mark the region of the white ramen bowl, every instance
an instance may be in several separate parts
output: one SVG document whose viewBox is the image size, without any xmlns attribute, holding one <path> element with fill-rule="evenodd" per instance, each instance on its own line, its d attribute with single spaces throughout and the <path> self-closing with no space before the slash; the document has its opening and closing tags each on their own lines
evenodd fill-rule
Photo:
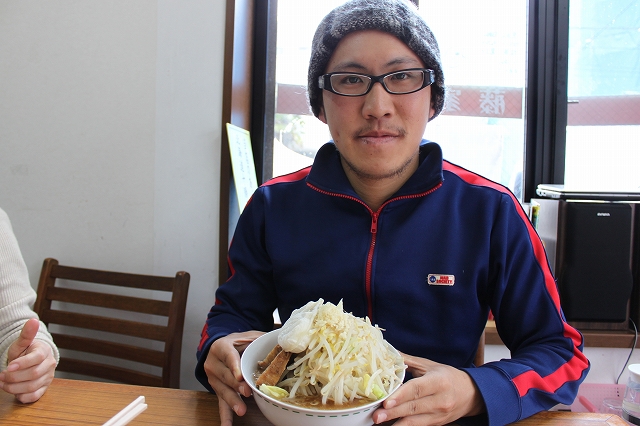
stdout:
<svg viewBox="0 0 640 426">
<path fill-rule="evenodd" d="M 241 358 L 241 369 L 244 379 L 251 387 L 256 404 L 267 419 L 276 426 L 369 426 L 373 424 L 372 414 L 386 398 L 371 402 L 365 405 L 344 409 L 312 409 L 300 407 L 266 395 L 256 388 L 254 375 L 257 369 L 257 363 L 265 358 L 270 351 L 275 347 L 280 330 L 277 329 L 261 336 L 250 344 L 244 351 Z M 400 382 L 390 391 L 390 395 L 401 385 L 404 378 L 404 369 L 399 374 Z"/>
</svg>

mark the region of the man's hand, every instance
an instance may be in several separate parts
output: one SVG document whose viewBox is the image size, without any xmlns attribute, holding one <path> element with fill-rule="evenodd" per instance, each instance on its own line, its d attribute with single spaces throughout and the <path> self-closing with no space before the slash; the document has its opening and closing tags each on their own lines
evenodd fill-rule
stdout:
<svg viewBox="0 0 640 426">
<path fill-rule="evenodd" d="M 25 403 L 35 402 L 42 396 L 53 379 L 56 365 L 56 361 L 51 348 L 48 344 L 35 338 L 39 328 L 39 320 L 33 317 L 25 323 L 17 340 L 8 349 L 8 367 L 0 373 L 0 388 L 9 393 L 14 394 L 19 401 Z"/>
<path fill-rule="evenodd" d="M 401 418 L 393 426 L 428 425 L 444 425 L 465 416 L 477 415 L 485 411 L 484 402 L 470 376 L 462 370 L 425 359 L 402 354 L 408 371 L 415 377 L 404 384 L 383 403 L 383 407 L 375 411 L 373 415 L 374 422 L 378 424 L 392 419 Z"/>
<path fill-rule="evenodd" d="M 246 411 L 246 405 L 240 395 L 248 397 L 252 394 L 249 386 L 243 379 L 240 366 L 240 353 L 254 340 L 264 333 L 256 331 L 250 331 L 241 333 L 234 333 L 216 340 L 211 346 L 204 364 L 204 368 L 209 383 L 217 394 L 219 401 L 219 409 L 221 421 L 221 426 L 231 426 L 233 421 L 233 414 L 231 410 L 241 417 Z"/>
</svg>

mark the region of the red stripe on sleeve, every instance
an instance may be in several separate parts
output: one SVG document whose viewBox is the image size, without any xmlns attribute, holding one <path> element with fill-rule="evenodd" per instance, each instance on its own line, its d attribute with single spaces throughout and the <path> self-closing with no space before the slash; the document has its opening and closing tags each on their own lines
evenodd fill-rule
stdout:
<svg viewBox="0 0 640 426">
<path fill-rule="evenodd" d="M 209 338 L 209 336 L 207 332 L 207 324 L 205 321 L 201 334 L 201 338 L 200 342 L 198 346 L 198 351 L 201 351 L 204 344 Z"/>
<path fill-rule="evenodd" d="M 537 389 L 548 392 L 554 392 L 561 386 L 570 381 L 578 380 L 589 364 L 586 356 L 575 348 L 574 355 L 568 362 L 564 364 L 558 369 L 551 374 L 545 377 L 541 377 L 537 372 L 531 370 L 513 378 L 513 382 L 522 398 L 530 389 Z"/>
</svg>

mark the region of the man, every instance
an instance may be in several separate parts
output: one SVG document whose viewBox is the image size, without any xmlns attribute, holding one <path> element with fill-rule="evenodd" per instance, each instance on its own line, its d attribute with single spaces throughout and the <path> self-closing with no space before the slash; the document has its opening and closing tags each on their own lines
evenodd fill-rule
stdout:
<svg viewBox="0 0 640 426">
<path fill-rule="evenodd" d="M 24 403 L 36 402 L 44 393 L 54 377 L 54 372 L 59 358 L 58 350 L 44 324 L 40 322 L 32 308 L 36 295 L 29 282 L 28 273 L 7 214 L 0 208 L 0 389 L 15 395 L 18 400 Z"/>
<path fill-rule="evenodd" d="M 333 141 L 320 149 L 311 168 L 271 180 L 258 189 L 241 216 L 229 253 L 230 279 L 219 288 L 202 335 L 196 374 L 205 387 L 218 393 L 222 425 L 231 425 L 233 412 L 242 416 L 247 408 L 239 395 L 251 395 L 240 373 L 239 354 L 249 342 L 273 326 L 272 311 L 277 307 L 284 322 L 294 310 L 313 300 L 344 301 L 345 310 L 361 317 L 367 316 L 384 330 L 384 337 L 404 355 L 411 378 L 372 415 L 376 423 L 400 418 L 396 425 L 476 421 L 499 425 L 513 422 L 560 403 L 570 404 L 589 369 L 581 334 L 564 321 L 555 284 L 542 245 L 520 205 L 508 189 L 443 160 L 439 145 L 421 140 L 427 123 L 441 112 L 444 102 L 444 82 L 436 40 L 413 6 L 402 0 L 355 0 L 333 10 L 320 24 L 313 41 L 309 72 L 309 100 L 313 113 L 329 126 Z M 471 364 L 490 310 L 494 315 L 500 336 L 512 352 L 512 358 L 475 367 Z"/>
</svg>

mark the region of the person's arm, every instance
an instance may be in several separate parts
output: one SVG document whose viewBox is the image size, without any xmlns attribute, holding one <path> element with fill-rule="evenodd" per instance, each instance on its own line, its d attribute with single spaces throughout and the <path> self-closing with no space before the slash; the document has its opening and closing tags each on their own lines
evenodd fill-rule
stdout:
<svg viewBox="0 0 640 426">
<path fill-rule="evenodd" d="M 514 422 L 559 404 L 571 404 L 581 383 L 589 372 L 590 364 L 583 352 L 583 336 L 565 321 L 561 308 L 557 285 L 550 269 L 542 243 L 526 216 L 515 200 L 502 201 L 500 212 L 494 224 L 491 253 L 491 262 L 495 285 L 490 302 L 498 333 L 511 352 L 511 358 L 485 364 L 477 368 L 465 369 L 475 383 L 484 399 L 490 424 L 504 424 Z M 507 411 L 503 407 L 515 407 Z"/>
<path fill-rule="evenodd" d="M 263 333 L 254 331 L 239 333 L 233 333 L 216 340 L 211 344 L 204 362 L 203 368 L 207 378 L 209 387 L 218 395 L 221 426 L 231 426 L 233 418 L 232 410 L 236 415 L 241 416 L 246 413 L 246 405 L 240 396 L 249 397 L 251 394 L 251 390 L 242 377 L 240 362 L 240 355 L 249 344 Z"/>
<path fill-rule="evenodd" d="M 15 383 L 33 382 L 28 384 L 27 388 L 31 389 L 34 383 L 44 383 L 43 377 L 53 376 L 53 371 L 59 358 L 58 350 L 44 324 L 35 320 L 31 320 L 31 325 L 25 324 L 31 319 L 37 317 L 32 308 L 36 298 L 36 294 L 29 282 L 28 272 L 8 217 L 4 211 L 0 209 L 0 372 L 0 381 L 4 390 L 18 395 L 25 387 L 18 386 L 18 391 L 11 392 L 16 389 Z M 28 349 L 21 346 L 27 341 L 31 342 Z M 11 351 L 17 347 L 21 348 L 16 354 Z M 21 333 L 25 332 L 27 328 L 25 337 L 21 341 Z M 21 399 L 32 399 L 32 395 Z M 25 359 L 16 359 L 21 357 Z"/>
<path fill-rule="evenodd" d="M 264 212 L 262 191 L 260 187 L 253 195 L 240 217 L 228 252 L 229 274 L 228 280 L 220 285 L 215 294 L 215 304 L 211 307 L 201 334 L 201 340 L 197 349 L 196 377 L 208 391 L 213 391 L 208 381 L 204 366 L 213 342 L 232 333 L 240 333 L 255 330 L 264 332 L 273 329 L 273 312 L 276 307 L 276 297 L 272 277 L 272 265 L 264 243 Z"/>
<path fill-rule="evenodd" d="M 540 240 L 521 210 L 505 195 L 491 230 L 492 238 L 489 271 L 493 287 L 487 296 L 502 340 L 511 351 L 511 358 L 489 363 L 476 367 L 459 369 L 416 357 L 405 356 L 405 360 L 413 377 L 383 403 L 383 408 L 373 413 L 376 423 L 398 418 L 397 426 L 416 421 L 420 424 L 465 423 L 478 421 L 492 425 L 505 425 L 525 418 L 561 403 L 570 404 L 589 370 L 589 362 L 582 352 L 583 340 L 579 332 L 565 322 L 560 306 L 557 289 Z"/>
<path fill-rule="evenodd" d="M 403 354 L 404 361 L 407 366 L 407 372 L 411 374 L 413 378 L 404 384 L 388 398 L 384 402 L 382 408 L 375 411 L 373 415 L 374 422 L 378 424 L 393 419 L 400 419 L 393 425 L 401 426 L 405 424 L 447 424 L 455 422 L 461 418 L 479 415 L 486 411 L 482 396 L 471 378 L 465 371 L 444 364 L 440 364 L 426 359 Z"/>
<path fill-rule="evenodd" d="M 238 395 L 251 396 L 251 391 L 244 381 L 240 369 L 240 354 L 249 343 L 265 332 L 273 329 L 273 312 L 276 306 L 275 293 L 272 282 L 271 263 L 263 242 L 263 228 L 262 200 L 259 189 L 253 196 L 240 217 L 229 252 L 230 278 L 216 290 L 216 303 L 210 310 L 201 337 L 201 341 L 197 351 L 196 377 L 205 388 L 218 395 L 221 420 L 221 425 L 230 426 L 233 418 L 232 410 L 238 415 L 244 415 L 247 406 Z"/>
<path fill-rule="evenodd" d="M 50 345 L 36 338 L 39 326 L 38 318 L 32 318 L 25 323 L 18 338 L 10 346 L 8 352 L 9 363 L 6 369 L 0 373 L 0 388 L 7 392 L 15 395 L 18 400 L 24 403 L 36 402 L 44 393 L 53 379 L 57 361 Z"/>
</svg>

